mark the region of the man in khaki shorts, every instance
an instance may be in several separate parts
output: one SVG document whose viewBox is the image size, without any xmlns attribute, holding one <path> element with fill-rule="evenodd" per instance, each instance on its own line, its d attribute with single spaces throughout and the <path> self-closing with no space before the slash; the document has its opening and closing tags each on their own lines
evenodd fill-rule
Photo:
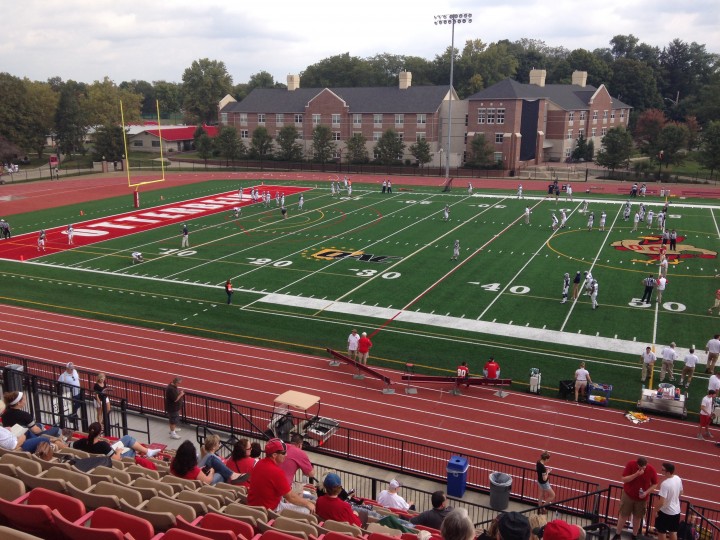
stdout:
<svg viewBox="0 0 720 540">
<path fill-rule="evenodd" d="M 616 533 L 611 540 L 621 540 L 621 532 L 627 520 L 632 516 L 632 539 L 636 540 L 646 512 L 650 494 L 656 489 L 659 484 L 658 476 L 654 468 L 647 463 L 647 458 L 640 457 L 627 463 L 623 472 L 621 479 L 623 483 L 623 491 L 621 497 L 619 515 L 617 522 Z"/>
<path fill-rule="evenodd" d="M 720 334 L 715 334 L 713 338 L 708 341 L 706 345 L 707 361 L 706 369 L 705 373 L 713 373 L 718 357 L 720 353 Z"/>
</svg>

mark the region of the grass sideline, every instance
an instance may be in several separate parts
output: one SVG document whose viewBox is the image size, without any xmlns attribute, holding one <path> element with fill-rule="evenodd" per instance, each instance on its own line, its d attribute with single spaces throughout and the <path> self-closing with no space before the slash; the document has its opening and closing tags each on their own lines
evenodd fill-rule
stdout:
<svg viewBox="0 0 720 540">
<path fill-rule="evenodd" d="M 356 185 L 352 198 L 331 198 L 326 185 L 305 194 L 306 212 L 298 213 L 293 199 L 288 220 L 281 220 L 276 208 L 246 207 L 239 222 L 226 213 L 190 220 L 192 253 L 177 257 L 180 240 L 175 225 L 43 258 L 43 265 L 0 262 L 0 300 L 13 304 L 321 355 L 326 346 L 342 349 L 351 326 L 375 332 L 372 363 L 400 368 L 409 360 L 428 373 L 452 373 L 461 360 L 467 360 L 477 374 L 490 354 L 498 359 L 506 375 L 525 389 L 531 367 L 541 368 L 544 386 L 554 388 L 559 380 L 571 378 L 580 360 L 586 360 L 594 381 L 614 384 L 611 405 L 629 409 L 640 394 L 639 355 L 645 344 L 675 342 L 682 348 L 694 343 L 700 350 L 716 329 L 716 319 L 705 314 L 717 287 L 718 259 L 689 259 L 671 269 L 665 299 L 671 308 L 640 308 L 630 304 L 642 294 L 641 280 L 649 269 L 645 256 L 612 248 L 611 243 L 638 237 L 618 215 L 622 200 L 600 195 L 589 200 L 598 225 L 600 211 L 607 211 L 607 232 L 586 231 L 586 217 L 578 212 L 579 200 L 558 203 L 541 198 L 518 201 L 512 193 L 469 196 L 460 189 L 443 195 L 436 189 L 414 187 L 406 193 L 398 183 L 392 196 L 378 193 L 374 187 Z M 12 217 L 13 231 L 18 234 L 77 221 L 81 209 L 88 219 L 130 211 L 129 196 Z M 692 205 L 684 209 L 673 202 L 670 223 L 696 247 L 718 251 L 717 211 L 705 201 L 687 201 Z M 592 311 L 584 296 L 574 307 L 559 304 L 563 273 L 591 269 L 600 282 L 600 309 Z M 237 189 L 238 181 L 213 181 L 149 192 L 143 196 L 144 208 Z M 355 307 L 348 312 L 331 312 L 301 305 L 260 302 L 273 291 L 295 298 L 338 300 Z M 568 338 L 580 334 L 637 342 L 637 354 L 573 345 Z M 477 320 L 500 323 L 511 332 L 501 335 L 432 324 L 433 315 L 461 322 Z M 370 316 L 371 308 L 404 309 L 430 315 L 421 324 Z M 549 227 L 551 214 L 568 209 L 569 228 L 553 234 Z M 528 329 L 562 329 L 567 339 L 539 340 L 528 335 Z M 693 384 L 688 411 L 693 414 L 706 387 L 706 378 L 698 377 Z M 237 289 L 232 306 L 226 306 L 222 283 L 231 276 Z M 128 254 L 139 246 L 151 262 L 131 267 Z M 531 227 L 518 220 L 527 204 L 534 206 Z M 453 240 L 461 240 L 460 262 L 450 261 Z M 442 221 L 442 207 L 450 204 L 450 222 Z"/>
</svg>

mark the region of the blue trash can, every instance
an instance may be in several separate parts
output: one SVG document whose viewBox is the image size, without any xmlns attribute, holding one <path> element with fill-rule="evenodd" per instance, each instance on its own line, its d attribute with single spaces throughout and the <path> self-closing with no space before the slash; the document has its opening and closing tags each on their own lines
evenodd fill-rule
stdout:
<svg viewBox="0 0 720 540">
<path fill-rule="evenodd" d="M 466 490 L 467 478 L 467 473 L 469 466 L 468 459 L 460 456 L 452 456 L 447 465 L 447 495 L 454 497 L 461 498 L 464 494 Z"/>
</svg>

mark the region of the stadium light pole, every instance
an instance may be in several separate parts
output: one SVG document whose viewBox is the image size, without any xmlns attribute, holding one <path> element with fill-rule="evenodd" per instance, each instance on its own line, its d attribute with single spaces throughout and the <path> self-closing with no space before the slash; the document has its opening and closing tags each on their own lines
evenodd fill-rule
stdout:
<svg viewBox="0 0 720 540">
<path fill-rule="evenodd" d="M 458 14 L 446 14 L 434 16 L 434 23 L 436 26 L 445 25 L 451 25 L 451 39 L 450 62 L 449 97 L 448 114 L 448 126 L 447 147 L 445 155 L 446 163 L 446 186 L 449 182 L 450 176 L 451 133 L 452 131 L 452 103 L 453 89 L 454 67 L 454 37 L 456 24 L 472 23 L 472 14 L 468 13 L 462 13 Z"/>
</svg>

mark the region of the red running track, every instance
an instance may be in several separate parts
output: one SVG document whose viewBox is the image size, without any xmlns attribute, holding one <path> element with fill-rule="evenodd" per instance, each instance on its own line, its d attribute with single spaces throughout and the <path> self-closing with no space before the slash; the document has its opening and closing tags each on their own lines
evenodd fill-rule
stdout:
<svg viewBox="0 0 720 540">
<path fill-rule="evenodd" d="M 618 411 L 511 391 L 505 399 L 496 397 L 492 389 L 478 387 L 464 390 L 464 396 L 451 396 L 446 389 L 420 388 L 417 395 L 405 395 L 399 383 L 395 395 L 382 395 L 380 381 L 353 379 L 350 367 L 329 368 L 327 358 L 299 354 L 93 320 L 3 305 L 2 349 L 8 353 L 60 363 L 72 361 L 82 369 L 165 385 L 172 376 L 182 376 L 187 389 L 266 409 L 275 396 L 291 388 L 322 396 L 322 415 L 338 420 L 343 427 L 360 429 L 418 443 L 442 442 L 443 446 L 531 468 L 543 449 L 553 453 L 552 468 L 557 473 L 581 478 L 604 485 L 619 482 L 624 463 L 642 454 L 659 470 L 662 461 L 673 461 L 684 483 L 684 495 L 698 505 L 717 508 L 717 450 L 714 444 L 696 439 L 697 424 L 656 417 L 646 424 L 633 425 Z M 382 369 L 393 380 L 400 381 L 398 372 Z"/>
</svg>

